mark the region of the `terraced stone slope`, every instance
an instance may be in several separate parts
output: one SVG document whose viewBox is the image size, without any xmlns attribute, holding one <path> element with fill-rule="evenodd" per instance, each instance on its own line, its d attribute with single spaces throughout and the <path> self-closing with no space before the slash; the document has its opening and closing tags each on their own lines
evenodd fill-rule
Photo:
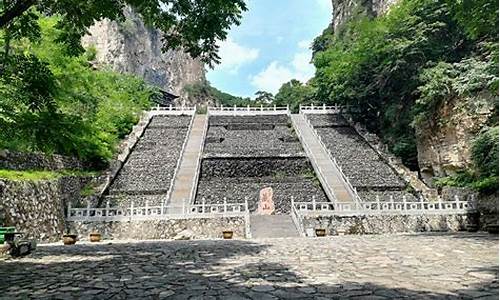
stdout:
<svg viewBox="0 0 500 300">
<path fill-rule="evenodd" d="M 272 187 L 274 193 L 273 198 L 276 208 L 276 213 L 288 213 L 291 205 L 290 200 L 292 196 L 298 201 L 311 201 L 313 195 L 319 201 L 327 201 L 324 191 L 316 178 L 313 170 L 291 125 L 291 121 L 287 115 L 276 115 L 272 116 L 214 116 L 210 117 L 201 170 L 201 174 L 195 202 L 200 204 L 204 198 L 206 203 L 222 203 L 225 197 L 228 203 L 243 202 L 246 197 L 249 202 L 250 211 L 255 211 L 258 205 L 259 193 L 263 188 Z"/>
<path fill-rule="evenodd" d="M 135 146 L 127 160 L 110 187 L 108 196 L 106 197 L 112 205 L 129 205 L 133 199 L 135 205 L 144 205 L 145 201 L 148 201 L 150 205 L 157 205 L 164 201 L 174 174 L 177 163 L 181 153 L 182 146 L 188 131 L 191 118 L 190 116 L 154 116 L 146 129 L 144 133 Z"/>
<path fill-rule="evenodd" d="M 389 201 L 392 195 L 394 201 L 402 201 L 404 195 L 407 201 L 416 201 L 415 195 L 407 191 L 407 184 L 348 123 L 342 115 L 338 114 L 309 114 L 307 117 L 337 161 L 353 186 L 357 189 L 360 196 L 364 201 L 375 201 L 377 196 L 383 201 Z"/>
</svg>

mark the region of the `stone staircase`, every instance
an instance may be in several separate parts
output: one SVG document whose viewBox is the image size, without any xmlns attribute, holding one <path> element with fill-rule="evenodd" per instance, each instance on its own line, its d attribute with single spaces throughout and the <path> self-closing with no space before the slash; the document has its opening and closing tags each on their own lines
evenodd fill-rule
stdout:
<svg viewBox="0 0 500 300">
<path fill-rule="evenodd" d="M 307 114 L 307 119 L 324 142 L 328 149 L 336 159 L 345 175 L 349 178 L 349 182 L 356 188 L 362 201 L 374 201 L 378 197 L 381 202 L 402 202 L 404 197 L 407 202 L 419 201 L 414 194 L 410 193 L 407 188 L 407 184 L 388 163 L 381 158 L 377 151 L 373 149 L 365 139 L 359 135 L 356 131 L 341 114 Z"/>
<path fill-rule="evenodd" d="M 250 218 L 250 224 L 251 234 L 252 238 L 278 238 L 295 237 L 299 237 L 296 227 L 291 216 L 289 215 L 251 215 Z"/>
<path fill-rule="evenodd" d="M 169 199 L 168 205 L 175 208 L 172 210 L 182 211 L 182 206 L 191 204 L 193 202 L 196 189 L 201 161 L 200 156 L 203 149 L 207 126 L 208 119 L 208 115 L 196 115 L 194 118 L 191 130 L 183 153 L 181 162 L 175 176 L 174 183 Z"/>
<path fill-rule="evenodd" d="M 122 168 L 114 179 L 105 198 L 105 203 L 109 202 L 111 206 L 129 206 L 133 201 L 136 206 L 144 206 L 146 202 L 150 205 L 159 205 L 165 201 L 169 188 L 169 182 L 173 178 L 177 162 L 181 154 L 181 150 L 190 125 L 191 116 L 154 116 L 146 128 L 144 132 L 130 153 Z"/>
<path fill-rule="evenodd" d="M 340 171 L 331 159 L 330 155 L 323 146 L 303 116 L 299 114 L 293 114 L 291 117 L 295 129 L 303 145 L 306 150 L 317 176 L 322 184 L 329 199 L 333 202 L 341 202 L 346 203 L 351 202 L 355 202 L 344 181 L 342 178 Z"/>
</svg>

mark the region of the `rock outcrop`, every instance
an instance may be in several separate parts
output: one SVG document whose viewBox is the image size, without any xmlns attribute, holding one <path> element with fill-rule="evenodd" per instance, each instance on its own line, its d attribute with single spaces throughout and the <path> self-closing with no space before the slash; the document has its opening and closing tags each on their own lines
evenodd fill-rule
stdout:
<svg viewBox="0 0 500 300">
<path fill-rule="evenodd" d="M 348 21 L 358 16 L 363 16 L 376 17 L 384 13 L 388 10 L 390 6 L 397 2 L 399 0 L 332 0 L 333 12 L 333 16 L 332 25 L 334 32 L 338 32 L 343 25 Z"/>
<path fill-rule="evenodd" d="M 418 158 L 422 179 L 428 184 L 432 184 L 433 178 L 454 175 L 457 171 L 467 169 L 471 167 L 471 150 L 473 142 L 480 130 L 484 127 L 491 116 L 494 112 L 492 105 L 495 101 L 490 101 L 488 97 L 478 97 L 473 99 L 465 99 L 459 98 L 453 99 L 443 104 L 434 114 L 435 118 L 429 118 L 425 121 L 416 125 L 416 137 L 418 154 Z"/>
<path fill-rule="evenodd" d="M 96 57 L 96 64 L 99 68 L 108 66 L 115 71 L 133 74 L 143 78 L 148 82 L 176 95 L 182 96 L 176 101 L 181 102 L 188 99 L 184 87 L 191 84 L 202 82 L 205 78 L 205 70 L 204 65 L 200 60 L 191 58 L 188 54 L 181 51 L 172 51 L 162 52 L 162 35 L 160 31 L 147 27 L 133 10 L 127 7 L 124 12 L 127 19 L 123 22 L 104 20 L 97 23 L 89 29 L 90 35 L 84 37 L 82 43 L 88 47 L 93 47 L 97 50 Z"/>
</svg>

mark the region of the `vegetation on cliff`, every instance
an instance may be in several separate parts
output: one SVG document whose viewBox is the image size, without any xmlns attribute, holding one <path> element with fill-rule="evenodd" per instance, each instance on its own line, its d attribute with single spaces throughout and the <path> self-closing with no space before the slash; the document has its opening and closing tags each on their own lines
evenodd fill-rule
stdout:
<svg viewBox="0 0 500 300">
<path fill-rule="evenodd" d="M 76 156 L 97 166 L 104 164 L 113 154 L 117 142 L 127 134 L 138 120 L 141 112 L 150 105 L 149 97 L 156 91 L 140 79 L 107 71 L 94 71 L 89 61 L 93 58 L 92 50 L 80 56 L 69 56 L 65 51 L 63 46 L 55 41 L 60 30 L 55 28 L 57 18 L 41 18 L 40 23 L 40 31 L 36 40 L 31 42 L 26 39 L 11 40 L 8 55 L 4 51 L 3 70 L 0 76 L 0 148 L 22 151 L 38 151 Z M 4 38 L 0 44 L 5 47 Z"/>
<path fill-rule="evenodd" d="M 315 76 L 306 87 L 313 96 L 298 96 L 288 99 L 289 103 L 310 101 L 336 103 L 352 107 L 354 118 L 363 123 L 372 131 L 378 133 L 389 146 L 391 151 L 402 158 L 404 163 L 415 171 L 418 167 L 415 127 L 420 122 L 439 119 L 438 108 L 448 101 L 459 98 L 462 103 L 473 103 L 473 109 L 479 109 L 480 104 L 497 108 L 491 115 L 498 116 L 498 26 L 498 2 L 494 0 L 466 1 L 444 0 L 401 0 L 384 15 L 374 19 L 363 14 L 359 15 L 334 34 L 329 28 L 313 44 L 313 61 L 317 69 Z M 498 165 L 486 164 L 485 160 L 475 159 L 473 181 L 483 181 L 498 173 Z M 301 85 L 295 85 L 293 89 L 296 94 L 305 87 Z M 487 125 L 493 128 L 498 125 L 498 117 Z M 479 171 L 489 167 L 490 172 Z M 288 83 L 281 88 L 287 90 Z"/>
<path fill-rule="evenodd" d="M 200 57 L 204 62 L 211 64 L 220 61 L 217 52 L 219 47 L 214 41 L 226 39 L 228 29 L 234 24 L 238 24 L 243 12 L 247 9 L 244 0 L 233 0 L 229 1 L 209 0 L 184 1 L 180 0 L 167 1 L 147 0 L 138 1 L 132 0 L 115 0 L 87 1 L 71 0 L 67 1 L 39 0 L 0 1 L 0 29 L 4 32 L 6 40 L 14 39 L 20 36 L 30 36 L 40 30 L 37 20 L 42 16 L 36 12 L 59 16 L 56 26 L 60 30 L 55 38 L 57 42 L 65 46 L 65 50 L 71 55 L 78 55 L 84 52 L 80 40 L 86 33 L 88 28 L 95 22 L 106 18 L 110 20 L 124 21 L 123 7 L 129 6 L 139 14 L 147 25 L 158 29 L 164 33 L 163 40 L 165 49 L 176 49 L 181 48 L 194 57 Z"/>
<path fill-rule="evenodd" d="M 76 156 L 100 168 L 112 157 L 117 142 L 127 134 L 138 120 L 140 112 L 150 105 L 150 97 L 157 92 L 155 88 L 146 85 L 142 79 L 105 70 L 94 70 L 91 63 L 95 55 L 92 50 L 84 51 L 80 40 L 94 22 L 105 18 L 124 22 L 123 8 L 128 5 L 139 14 L 147 25 L 157 28 L 166 34 L 163 38 L 165 50 L 182 48 L 194 57 L 198 57 L 209 65 L 219 61 L 216 40 L 225 38 L 231 25 L 238 24 L 242 12 L 247 9 L 243 0 L 225 1 L 202 0 L 198 1 L 167 1 L 130 1 L 126 0 L 93 2 L 83 1 L 55 1 L 18 0 L 16 1 L 0 2 L 0 148 L 22 151 L 38 151 Z"/>
</svg>

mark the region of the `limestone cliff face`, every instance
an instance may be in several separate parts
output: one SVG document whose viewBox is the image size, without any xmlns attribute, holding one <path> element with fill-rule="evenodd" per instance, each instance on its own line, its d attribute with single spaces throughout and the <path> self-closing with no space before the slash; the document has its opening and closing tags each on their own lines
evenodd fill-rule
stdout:
<svg viewBox="0 0 500 300">
<path fill-rule="evenodd" d="M 486 93 L 472 99 L 455 98 L 445 103 L 434 113 L 434 117 L 420 124 L 416 124 L 416 135 L 419 165 L 421 172 L 422 179 L 428 184 L 432 184 L 432 178 L 453 175 L 459 170 L 470 168 L 472 163 L 471 158 L 471 150 L 473 142 L 479 132 L 486 124 L 491 115 L 494 113 L 493 104 L 495 100 L 495 96 Z"/>
<path fill-rule="evenodd" d="M 205 79 L 205 71 L 204 64 L 200 61 L 192 58 L 187 54 L 181 51 L 172 51 L 162 52 L 162 36 L 160 31 L 147 27 L 131 9 L 125 9 L 126 21 L 119 23 L 106 20 L 100 21 L 89 29 L 90 35 L 83 38 L 83 45 L 92 46 L 97 50 L 96 62 L 99 67 L 109 66 L 116 71 L 134 74 L 143 78 L 148 82 L 181 97 L 178 101 L 181 102 L 187 98 L 183 88 L 187 85 L 199 82 Z"/>
<path fill-rule="evenodd" d="M 384 13 L 388 10 L 391 5 L 395 4 L 399 0 L 332 0 L 333 10 L 333 16 L 332 25 L 334 32 L 338 32 L 341 27 L 348 21 L 357 16 L 365 15 L 371 17 L 376 17 Z"/>
</svg>

